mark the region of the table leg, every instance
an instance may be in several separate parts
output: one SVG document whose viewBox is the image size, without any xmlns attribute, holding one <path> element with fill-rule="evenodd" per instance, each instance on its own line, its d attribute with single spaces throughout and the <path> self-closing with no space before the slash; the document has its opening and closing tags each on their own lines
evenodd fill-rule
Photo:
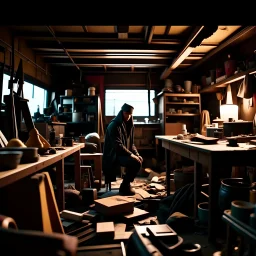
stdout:
<svg viewBox="0 0 256 256">
<path fill-rule="evenodd" d="M 165 154 L 166 170 L 166 184 L 167 196 L 171 195 L 170 194 L 170 171 L 171 167 L 170 162 L 170 151 L 167 149 L 165 149 Z"/>
<path fill-rule="evenodd" d="M 94 167 L 95 179 L 98 179 L 99 181 L 99 188 L 101 188 L 102 182 L 102 156 L 99 156 L 99 158 L 95 158 L 94 161 Z"/>
<path fill-rule="evenodd" d="M 219 210 L 218 199 L 220 183 L 219 167 L 213 164 L 214 161 L 211 160 L 211 162 L 208 167 L 209 181 L 209 212 L 208 233 L 208 240 L 213 243 L 217 236 L 217 231 L 219 227 L 220 212 Z"/>
<path fill-rule="evenodd" d="M 80 150 L 77 151 L 73 153 L 74 159 L 74 168 L 75 182 L 75 186 L 76 190 L 81 191 L 81 163 Z"/>
<path fill-rule="evenodd" d="M 65 209 L 65 202 L 64 185 L 64 159 L 59 160 L 61 161 L 56 162 L 56 182 L 57 188 L 56 197 L 59 211 L 61 211 Z"/>
<path fill-rule="evenodd" d="M 196 162 L 194 162 L 194 217 L 196 220 L 197 216 L 198 208 L 197 206 L 199 202 L 199 200 L 201 193 L 201 187 L 202 169 L 202 165 L 200 163 Z"/>
</svg>

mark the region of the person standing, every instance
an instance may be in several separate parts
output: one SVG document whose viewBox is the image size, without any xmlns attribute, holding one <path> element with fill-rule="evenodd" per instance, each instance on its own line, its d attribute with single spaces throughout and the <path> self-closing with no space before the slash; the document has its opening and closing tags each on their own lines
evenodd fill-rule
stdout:
<svg viewBox="0 0 256 256">
<path fill-rule="evenodd" d="M 109 183 L 112 181 L 116 181 L 117 174 L 121 172 L 121 167 L 127 167 L 121 184 L 118 192 L 122 195 L 134 195 L 135 193 L 134 189 L 132 189 L 130 183 L 134 181 L 134 179 L 141 168 L 143 160 L 144 159 L 140 156 L 134 143 L 134 135 L 133 112 L 134 108 L 130 104 L 125 103 L 115 118 L 111 120 L 106 130 L 103 151 L 102 166 L 103 172 L 105 176 L 105 184 Z"/>
</svg>

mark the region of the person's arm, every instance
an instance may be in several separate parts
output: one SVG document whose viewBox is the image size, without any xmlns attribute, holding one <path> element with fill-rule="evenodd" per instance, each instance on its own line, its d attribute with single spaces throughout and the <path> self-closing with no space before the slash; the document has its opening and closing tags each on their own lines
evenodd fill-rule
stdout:
<svg viewBox="0 0 256 256">
<path fill-rule="evenodd" d="M 137 149 L 134 143 L 132 145 L 132 153 L 137 156 L 139 156 L 138 150 Z"/>
<path fill-rule="evenodd" d="M 121 128 L 119 127 L 113 122 L 109 128 L 110 134 L 112 139 L 113 139 L 115 147 L 116 153 L 119 155 L 125 156 L 129 156 L 133 153 L 122 143 L 121 137 L 122 133 L 121 132 Z"/>
<path fill-rule="evenodd" d="M 143 162 L 143 159 L 138 152 L 137 148 L 134 143 L 134 129 L 133 127 L 132 134 L 132 142 L 131 140 L 132 144 L 132 150 L 131 150 L 133 154 L 139 158 L 140 162 Z"/>
</svg>

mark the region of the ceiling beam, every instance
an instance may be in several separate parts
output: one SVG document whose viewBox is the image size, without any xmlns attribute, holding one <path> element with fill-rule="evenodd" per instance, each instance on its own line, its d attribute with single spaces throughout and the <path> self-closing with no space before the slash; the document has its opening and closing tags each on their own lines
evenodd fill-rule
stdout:
<svg viewBox="0 0 256 256">
<path fill-rule="evenodd" d="M 170 31 L 171 27 L 172 26 L 166 26 L 165 33 L 165 35 L 168 35 Z"/>
<path fill-rule="evenodd" d="M 186 68 L 186 72 L 189 72 L 193 70 L 204 63 L 204 62 L 208 60 L 213 56 L 236 41 L 240 38 L 244 36 L 249 33 L 251 33 L 254 29 L 256 33 L 256 26 L 247 26 L 240 31 L 236 33 L 228 39 L 212 50 L 207 54 L 200 60 L 195 63 L 194 65 L 187 69 Z"/>
<path fill-rule="evenodd" d="M 128 39 L 129 26 L 115 26 L 115 32 L 118 33 L 118 39 Z"/>
<path fill-rule="evenodd" d="M 88 32 L 87 26 L 82 25 L 82 27 L 85 33 L 89 33 Z"/>
<path fill-rule="evenodd" d="M 145 29 L 145 42 L 148 44 L 150 44 L 153 38 L 155 26 L 146 26 Z"/>
<path fill-rule="evenodd" d="M 166 79 L 172 72 L 175 69 L 191 54 L 194 48 L 200 45 L 202 41 L 212 35 L 218 28 L 218 26 L 196 26 L 192 32 L 189 38 L 180 52 L 176 58 L 175 58 L 170 66 L 164 70 L 165 71 L 161 74 L 160 79 Z"/>
<path fill-rule="evenodd" d="M 141 43 L 142 44 L 132 43 L 124 43 L 126 44 L 119 43 L 119 44 L 107 42 L 103 43 L 80 43 L 66 42 L 68 43 L 63 43 L 64 47 L 69 51 L 76 52 L 84 52 L 88 51 L 93 52 L 130 52 L 136 52 L 136 53 L 140 52 L 165 53 L 175 53 L 181 47 L 178 45 L 173 45 L 171 50 L 168 45 L 157 45 Z M 63 51 L 55 41 L 51 42 L 47 41 L 38 40 L 36 41 L 28 41 L 28 47 L 35 50 L 46 51 L 52 51 L 61 52 Z"/>
<path fill-rule="evenodd" d="M 124 58 L 153 58 L 151 59 L 158 58 L 170 58 L 170 53 L 132 53 L 116 52 L 110 53 L 112 52 L 91 52 L 87 51 L 89 52 L 72 52 L 69 54 L 73 57 L 82 58 L 120 58 L 120 56 Z M 60 58 L 67 57 L 67 56 L 64 51 L 59 52 L 51 51 L 35 51 L 36 56 L 47 57 Z M 206 54 L 191 54 L 191 56 L 203 56 Z"/>
<path fill-rule="evenodd" d="M 144 60 L 139 58 L 137 59 L 119 59 L 121 58 L 113 59 L 89 59 L 73 58 L 74 62 L 72 63 L 79 65 L 83 64 L 90 65 L 88 64 L 94 65 L 98 65 L 98 64 L 102 66 L 111 64 L 116 65 L 120 64 L 121 65 L 148 65 L 152 64 L 153 65 L 158 65 L 167 66 L 171 63 L 169 63 L 169 59 L 154 59 Z M 68 58 L 44 58 L 45 63 L 54 64 L 70 64 L 70 62 Z"/>
<path fill-rule="evenodd" d="M 75 66 L 79 71 L 80 69 L 78 65 L 77 67 L 77 65 L 74 61 L 73 59 L 65 48 L 62 44 L 61 40 L 60 42 L 59 40 L 55 35 L 55 33 L 52 27 L 51 26 L 47 26 L 47 28 L 52 35 L 59 44 L 63 49 L 64 51 L 67 55 L 71 61 Z"/>
<path fill-rule="evenodd" d="M 55 36 L 62 42 L 85 42 L 98 41 L 100 42 L 104 40 L 115 41 L 120 42 L 117 37 L 116 33 L 101 33 L 85 32 L 87 31 L 81 32 L 55 32 Z M 52 39 L 48 32 L 44 32 L 40 31 L 41 32 L 29 31 L 16 31 L 16 37 L 21 37 L 27 40 L 36 40 L 51 41 Z M 165 43 L 174 44 L 181 44 L 181 38 L 177 36 L 173 35 L 154 35 L 151 41 L 155 43 L 161 42 Z M 128 38 L 125 40 L 130 41 L 136 41 L 143 43 L 146 41 L 146 33 L 130 33 Z"/>
<path fill-rule="evenodd" d="M 191 35 L 185 44 L 183 48 L 179 53 L 177 57 L 175 58 L 170 66 L 164 70 L 165 71 L 161 74 L 160 79 L 166 79 L 177 66 L 191 53 L 193 49 L 191 46 L 191 44 L 193 41 L 204 27 L 205 26 L 197 26 L 191 34 Z"/>
<path fill-rule="evenodd" d="M 176 53 L 180 46 L 174 46 L 170 49 L 169 45 L 162 45 L 144 44 L 128 43 L 124 44 L 102 43 L 94 44 L 96 43 L 63 43 L 64 47 L 69 51 L 76 52 L 88 52 L 86 51 L 93 52 L 130 52 L 135 53 L 143 52 L 162 53 Z M 28 47 L 35 50 L 46 51 L 50 51 L 63 52 L 63 49 L 59 47 L 58 42 L 48 42 L 39 40 L 37 41 L 28 41 Z"/>
</svg>

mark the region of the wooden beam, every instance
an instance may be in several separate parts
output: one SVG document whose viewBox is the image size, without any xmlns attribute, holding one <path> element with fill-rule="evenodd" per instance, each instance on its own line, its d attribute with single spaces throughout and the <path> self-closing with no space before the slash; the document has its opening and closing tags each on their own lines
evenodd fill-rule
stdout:
<svg viewBox="0 0 256 256">
<path fill-rule="evenodd" d="M 246 27 L 234 35 L 224 42 L 222 43 L 214 49 L 209 52 L 205 57 L 198 61 L 192 66 L 185 71 L 185 72 L 189 72 L 193 70 L 197 67 L 201 65 L 206 61 L 219 52 L 230 45 L 231 44 L 237 40 L 241 37 L 249 33 L 253 30 L 256 30 L 256 26 L 248 26 Z"/>
<path fill-rule="evenodd" d="M 145 42 L 149 44 L 151 43 L 153 37 L 155 26 L 147 26 L 145 33 Z"/>
<path fill-rule="evenodd" d="M 61 41 L 59 41 L 57 37 L 56 38 L 55 33 L 52 27 L 50 26 L 46 26 L 49 31 L 55 39 L 61 46 L 65 52 L 68 56 L 71 61 L 76 67 L 79 71 L 80 70 L 79 66 L 75 63 L 73 59 L 63 45 Z"/>
<path fill-rule="evenodd" d="M 196 26 L 194 30 L 181 51 L 180 51 L 179 55 L 175 58 L 170 66 L 164 70 L 165 71 L 161 74 L 160 79 L 166 79 L 175 68 L 191 53 L 193 49 L 193 47 L 191 47 L 191 45 L 201 31 L 203 30 L 204 26 Z"/>
<path fill-rule="evenodd" d="M 85 33 L 89 33 L 88 32 L 87 26 L 82 26 L 83 29 Z"/>
<path fill-rule="evenodd" d="M 138 58 L 126 59 L 122 59 L 122 61 L 119 60 L 121 59 L 115 58 L 117 59 L 101 58 L 94 58 L 90 59 L 86 58 L 75 58 L 71 57 L 73 61 L 72 62 L 73 64 L 80 65 L 86 64 L 87 65 L 102 65 L 100 66 L 107 65 L 120 65 L 118 66 L 127 65 L 143 65 L 148 66 L 146 65 L 163 66 L 168 66 L 169 62 L 169 59 L 142 59 Z M 67 58 L 44 58 L 45 63 L 54 64 L 66 64 L 68 65 L 72 63 L 70 63 L 70 59 L 66 57 Z"/>
<path fill-rule="evenodd" d="M 166 26 L 165 33 L 165 35 L 168 35 L 170 31 L 171 27 L 172 26 Z"/>
</svg>

